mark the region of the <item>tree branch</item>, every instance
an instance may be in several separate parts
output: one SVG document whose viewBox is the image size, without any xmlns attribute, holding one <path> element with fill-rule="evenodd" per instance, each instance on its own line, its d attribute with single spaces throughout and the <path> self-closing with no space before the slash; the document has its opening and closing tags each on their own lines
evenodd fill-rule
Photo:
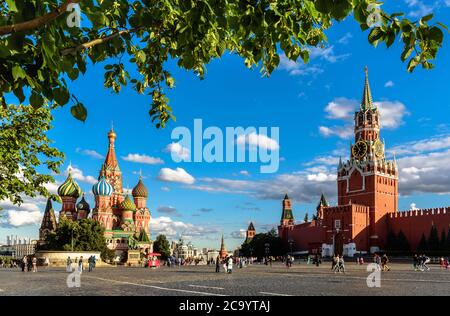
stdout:
<svg viewBox="0 0 450 316">
<path fill-rule="evenodd" d="M 66 0 L 66 2 L 60 6 L 55 9 L 54 11 L 32 20 L 15 24 L 3 26 L 0 27 L 0 36 L 10 34 L 15 32 L 26 31 L 38 28 L 42 26 L 55 19 L 66 12 L 68 6 L 72 3 L 77 3 L 81 0 Z"/>
<path fill-rule="evenodd" d="M 133 33 L 141 29 L 143 27 L 139 27 L 137 28 L 129 29 L 116 32 L 107 36 L 100 38 L 95 39 L 91 41 L 84 43 L 74 47 L 66 48 L 61 50 L 61 55 L 65 56 L 70 54 L 74 54 L 80 51 L 97 45 L 103 43 L 107 42 L 119 36 L 130 33 Z"/>
</svg>

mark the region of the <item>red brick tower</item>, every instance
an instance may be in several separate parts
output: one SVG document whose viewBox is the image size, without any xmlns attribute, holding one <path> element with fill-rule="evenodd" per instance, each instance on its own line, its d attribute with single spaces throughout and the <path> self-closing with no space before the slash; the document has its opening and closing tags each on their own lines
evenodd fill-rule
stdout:
<svg viewBox="0 0 450 316">
<path fill-rule="evenodd" d="M 398 171 L 395 159 L 391 162 L 385 159 L 384 144 L 380 138 L 380 114 L 378 108 L 373 104 L 368 77 L 368 71 L 366 66 L 366 75 L 363 96 L 359 111 L 355 113 L 355 138 L 351 148 L 350 160 L 344 163 L 340 162 L 338 169 L 338 205 L 356 204 L 370 207 L 369 222 L 370 220 L 369 246 L 373 249 L 384 246 L 387 229 L 387 213 L 397 212 L 398 202 Z"/>
<path fill-rule="evenodd" d="M 280 225 L 284 227 L 285 226 L 293 226 L 294 224 L 294 219 L 292 211 L 292 204 L 287 194 L 286 194 L 282 202 L 282 216 L 280 221 Z"/>
<path fill-rule="evenodd" d="M 251 221 L 246 232 L 246 242 L 248 242 L 252 240 L 256 233 L 255 227 L 254 226 L 252 222 Z"/>
<path fill-rule="evenodd" d="M 224 238 L 222 233 L 221 243 L 221 247 L 219 253 L 220 258 L 223 259 L 227 257 L 228 255 L 227 251 L 225 247 Z"/>
</svg>

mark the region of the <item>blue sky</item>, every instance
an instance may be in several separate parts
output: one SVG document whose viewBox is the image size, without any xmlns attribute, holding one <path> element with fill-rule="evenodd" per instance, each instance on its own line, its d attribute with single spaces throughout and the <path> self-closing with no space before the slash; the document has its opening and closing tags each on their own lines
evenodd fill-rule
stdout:
<svg viewBox="0 0 450 316">
<path fill-rule="evenodd" d="M 71 160 L 81 188 L 88 193 L 97 175 L 107 149 L 107 133 L 113 120 L 117 135 L 116 150 L 124 181 L 124 187 L 132 188 L 137 182 L 139 169 L 143 174 L 145 183 L 149 190 L 148 206 L 152 215 L 152 239 L 159 233 L 166 233 L 170 239 L 176 239 L 181 235 L 188 236 L 197 247 L 220 247 L 220 235 L 224 233 L 227 247 L 231 249 L 243 242 L 242 231 L 253 221 L 258 232 L 278 225 L 281 213 L 281 200 L 286 192 L 294 199 L 294 217 L 299 223 L 307 211 L 311 217 L 322 191 L 334 205 L 336 198 L 335 168 L 339 157 L 348 158 L 351 138 L 351 118 L 361 98 L 364 79 L 364 66 L 368 65 L 372 93 L 381 110 L 383 123 L 382 135 L 389 155 L 396 153 L 400 171 L 400 210 L 408 210 L 413 202 L 419 208 L 450 205 L 450 141 L 449 106 L 450 45 L 448 33 L 434 70 L 429 71 L 417 70 L 411 74 L 406 72 L 406 65 L 400 61 L 401 42 L 388 49 L 383 45 L 375 48 L 368 44 L 366 34 L 349 18 L 326 33 L 329 39 L 328 47 L 313 50 L 311 62 L 307 65 L 291 62 L 282 57 L 280 67 L 268 78 L 262 78 L 258 69 L 248 70 L 238 56 L 228 54 L 208 65 L 206 79 L 201 81 L 193 74 L 177 68 L 172 61 L 167 65 L 176 80 L 176 88 L 168 93 L 178 121 L 170 123 L 165 130 L 158 130 L 151 124 L 148 114 L 151 99 L 147 96 L 138 95 L 126 87 L 118 96 L 103 88 L 103 65 L 91 65 L 86 75 L 70 85 L 73 92 L 88 108 L 89 115 L 85 124 L 72 119 L 69 106 L 56 110 L 54 126 L 49 135 L 66 155 L 65 170 Z M 259 163 L 175 163 L 166 149 L 171 142 L 171 130 L 178 126 L 192 127 L 195 118 L 203 118 L 203 125 L 220 127 L 253 126 L 280 127 L 279 149 L 280 167 L 276 174 L 259 174 Z M 42 199 L 29 200 L 20 208 L 2 204 L 7 211 L 0 229 L 0 242 L 9 234 L 36 237 L 44 205 Z M 449 24 L 450 2 L 406 0 L 387 3 L 383 9 L 392 12 L 405 10 L 411 19 L 434 10 L 437 20 Z M 160 181 L 165 175 L 161 168 L 183 168 L 191 178 L 181 175 L 175 181 Z M 139 153 L 141 162 L 134 162 L 121 158 Z M 88 202 L 94 207 L 93 196 L 87 193 Z M 66 179 L 63 175 L 55 177 L 59 184 Z M 61 205 L 54 203 L 55 211 L 59 212 Z"/>
</svg>

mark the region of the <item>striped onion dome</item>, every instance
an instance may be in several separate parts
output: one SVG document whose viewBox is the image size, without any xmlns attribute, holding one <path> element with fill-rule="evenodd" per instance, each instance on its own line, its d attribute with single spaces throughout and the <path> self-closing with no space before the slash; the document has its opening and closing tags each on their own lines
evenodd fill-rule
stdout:
<svg viewBox="0 0 450 316">
<path fill-rule="evenodd" d="M 88 214 L 90 211 L 90 206 L 85 199 L 85 196 L 83 192 L 82 198 L 79 203 L 78 201 L 77 207 L 77 210 L 80 211 L 82 210 L 87 212 Z"/>
<path fill-rule="evenodd" d="M 132 192 L 132 196 L 135 197 L 140 197 L 147 198 L 148 196 L 148 190 L 142 181 L 142 177 L 140 177 L 138 182 L 136 186 L 133 188 Z"/>
<path fill-rule="evenodd" d="M 113 188 L 111 185 L 104 176 L 102 176 L 99 181 L 99 182 L 94 185 L 93 184 L 92 191 L 95 196 L 111 196 L 111 195 L 113 192 Z"/>
<path fill-rule="evenodd" d="M 132 201 L 128 195 L 127 195 L 124 200 L 120 203 L 120 208 L 124 211 L 132 211 L 136 210 L 136 206 L 134 202 Z"/>
<path fill-rule="evenodd" d="M 80 187 L 77 183 L 72 177 L 70 170 L 67 178 L 61 186 L 59 187 L 57 192 L 60 197 L 70 197 L 77 198 L 81 196 L 82 192 L 81 188 Z"/>
</svg>

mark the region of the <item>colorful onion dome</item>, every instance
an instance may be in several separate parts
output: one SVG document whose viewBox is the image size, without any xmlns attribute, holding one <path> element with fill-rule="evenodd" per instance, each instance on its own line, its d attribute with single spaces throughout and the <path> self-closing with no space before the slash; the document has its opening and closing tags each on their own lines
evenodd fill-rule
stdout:
<svg viewBox="0 0 450 316">
<path fill-rule="evenodd" d="M 63 184 L 59 187 L 57 192 L 60 197 L 70 197 L 77 198 L 81 196 L 82 192 L 80 187 L 77 183 L 72 177 L 70 170 L 67 178 Z"/>
<path fill-rule="evenodd" d="M 113 188 L 111 185 L 104 176 L 102 176 L 99 181 L 99 182 L 94 185 L 93 184 L 92 191 L 95 196 L 111 196 L 111 195 L 113 192 Z"/>
<path fill-rule="evenodd" d="M 132 196 L 135 197 L 140 197 L 147 198 L 148 196 L 148 190 L 142 181 L 142 177 L 140 177 L 138 182 L 136 186 L 133 188 L 132 192 Z"/>
<path fill-rule="evenodd" d="M 77 210 L 80 211 L 86 211 L 88 214 L 90 211 L 90 206 L 85 199 L 85 196 L 83 192 L 82 198 L 78 204 L 77 205 Z"/>
<path fill-rule="evenodd" d="M 124 200 L 120 203 L 120 208 L 124 211 L 134 211 L 136 210 L 136 206 L 134 202 L 132 201 L 128 195 L 127 195 Z"/>
</svg>

